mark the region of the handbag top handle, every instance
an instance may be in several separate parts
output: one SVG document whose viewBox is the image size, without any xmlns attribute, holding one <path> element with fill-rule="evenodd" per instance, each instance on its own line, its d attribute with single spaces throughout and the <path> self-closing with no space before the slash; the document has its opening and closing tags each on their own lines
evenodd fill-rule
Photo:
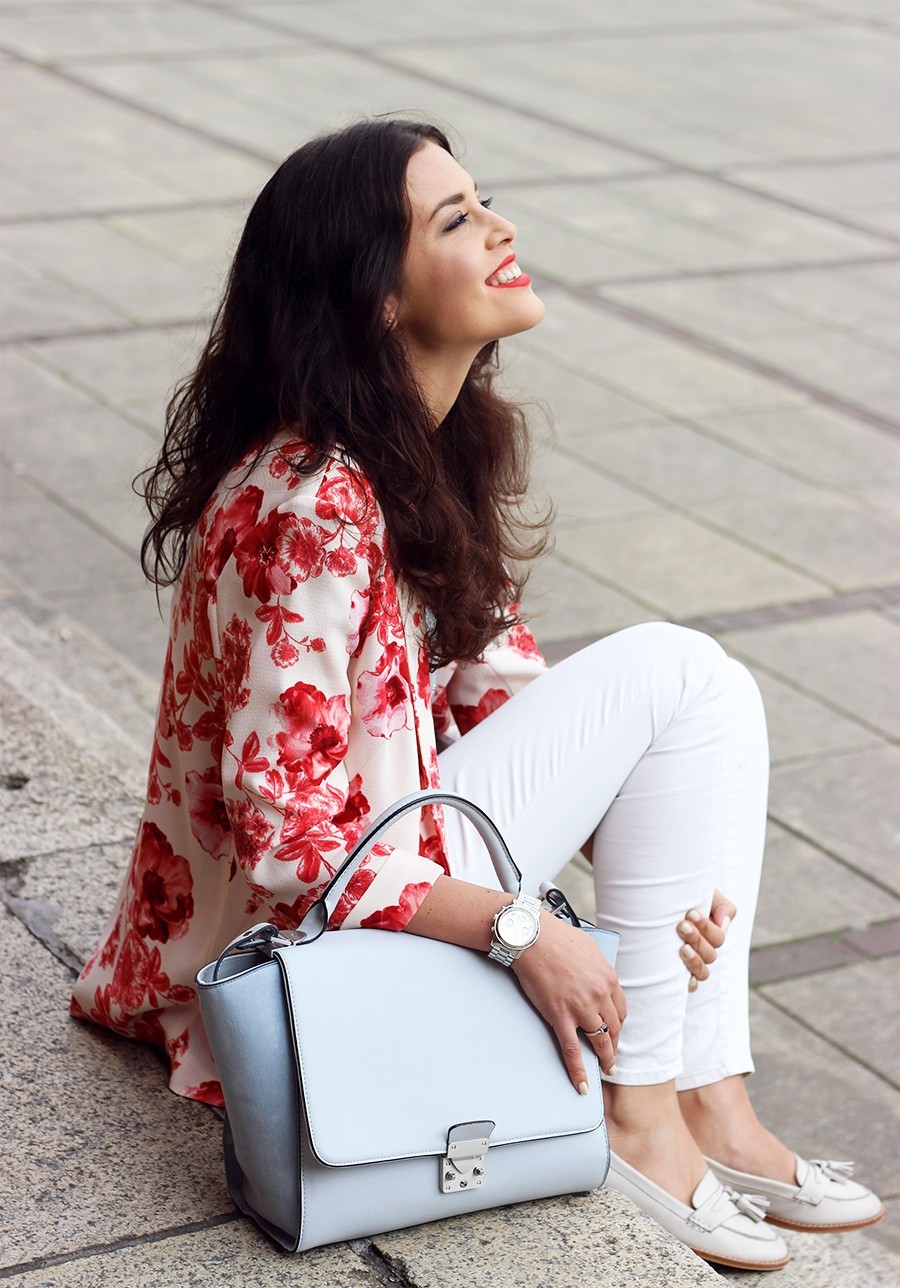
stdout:
<svg viewBox="0 0 900 1288">
<path fill-rule="evenodd" d="M 492 820 L 479 806 L 458 794 L 437 790 L 424 790 L 402 797 L 382 813 L 367 830 L 334 875 L 320 897 L 308 910 L 299 923 L 306 941 L 316 939 L 323 933 L 340 898 L 356 870 L 369 851 L 393 825 L 410 812 L 432 804 L 449 806 L 458 810 L 473 823 L 486 846 L 503 890 L 517 895 L 521 887 L 522 876 L 501 834 Z"/>
</svg>

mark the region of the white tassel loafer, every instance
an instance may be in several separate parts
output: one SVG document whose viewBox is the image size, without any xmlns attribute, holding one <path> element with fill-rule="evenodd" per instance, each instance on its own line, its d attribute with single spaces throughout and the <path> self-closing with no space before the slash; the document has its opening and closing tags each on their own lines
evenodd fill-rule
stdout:
<svg viewBox="0 0 900 1288">
<path fill-rule="evenodd" d="M 748 1191 L 768 1199 L 767 1221 L 781 1227 L 799 1231 L 827 1233 L 854 1230 L 877 1223 L 884 1216 L 884 1209 L 878 1197 L 870 1190 L 851 1179 L 854 1163 L 825 1160 L 805 1160 L 796 1155 L 796 1181 L 794 1185 L 733 1170 L 711 1159 L 706 1159 L 710 1168 L 723 1184 L 740 1192 Z"/>
<path fill-rule="evenodd" d="M 764 1222 L 765 1201 L 728 1191 L 709 1170 L 698 1185 L 688 1206 L 678 1201 L 616 1155 L 612 1153 L 607 1185 L 630 1199 L 644 1212 L 703 1259 L 730 1267 L 760 1271 L 780 1269 L 791 1259 L 788 1248 L 779 1235 Z"/>
</svg>

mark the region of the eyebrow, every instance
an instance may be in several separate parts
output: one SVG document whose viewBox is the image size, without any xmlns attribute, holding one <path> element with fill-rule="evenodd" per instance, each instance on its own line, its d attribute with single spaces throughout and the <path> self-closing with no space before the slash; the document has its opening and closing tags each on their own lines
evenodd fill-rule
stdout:
<svg viewBox="0 0 900 1288">
<path fill-rule="evenodd" d="M 429 217 L 429 224 L 441 210 L 448 206 L 460 204 L 466 200 L 465 193 L 459 192 L 442 200 L 434 209 Z M 477 184 L 475 190 L 477 194 Z"/>
</svg>

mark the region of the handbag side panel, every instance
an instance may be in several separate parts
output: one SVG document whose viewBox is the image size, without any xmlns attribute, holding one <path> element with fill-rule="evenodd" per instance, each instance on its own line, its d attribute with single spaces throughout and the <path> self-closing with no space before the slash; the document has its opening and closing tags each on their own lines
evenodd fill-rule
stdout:
<svg viewBox="0 0 900 1288">
<path fill-rule="evenodd" d="M 298 1146 L 301 1130 L 294 1057 L 283 985 L 277 963 L 258 956 L 248 969 L 246 957 L 223 960 L 218 981 L 212 979 L 213 964 L 202 969 L 197 978 L 201 1013 L 222 1085 L 226 1107 L 225 1144 L 226 1176 L 234 1202 L 246 1214 L 255 1217 L 271 1237 L 288 1250 L 295 1250 L 300 1227 L 301 1211 Z"/>
</svg>

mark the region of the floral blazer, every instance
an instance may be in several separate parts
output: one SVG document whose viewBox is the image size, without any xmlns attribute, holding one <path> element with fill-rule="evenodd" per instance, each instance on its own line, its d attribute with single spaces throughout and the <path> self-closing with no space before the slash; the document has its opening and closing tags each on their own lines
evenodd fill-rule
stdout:
<svg viewBox="0 0 900 1288">
<path fill-rule="evenodd" d="M 283 435 L 251 470 L 246 461 L 226 477 L 199 520 L 173 609 L 143 816 L 117 905 L 73 992 L 72 1014 L 166 1049 L 174 1092 L 218 1105 L 222 1095 L 200 1018 L 193 982 L 197 970 L 247 927 L 264 919 L 286 929 L 296 925 L 369 823 L 402 794 L 439 785 L 437 744 L 463 735 L 545 668 L 529 629 L 520 624 L 494 642 L 478 661 L 452 664 L 431 675 L 423 642 L 423 615 L 397 584 L 385 555 L 385 526 L 366 480 L 337 458 L 316 476 L 303 477 L 292 466 L 305 450 L 301 442 Z M 448 871 L 440 808 L 425 809 L 402 820 L 365 860 L 335 909 L 329 928 L 404 928 L 440 874 Z"/>
</svg>

